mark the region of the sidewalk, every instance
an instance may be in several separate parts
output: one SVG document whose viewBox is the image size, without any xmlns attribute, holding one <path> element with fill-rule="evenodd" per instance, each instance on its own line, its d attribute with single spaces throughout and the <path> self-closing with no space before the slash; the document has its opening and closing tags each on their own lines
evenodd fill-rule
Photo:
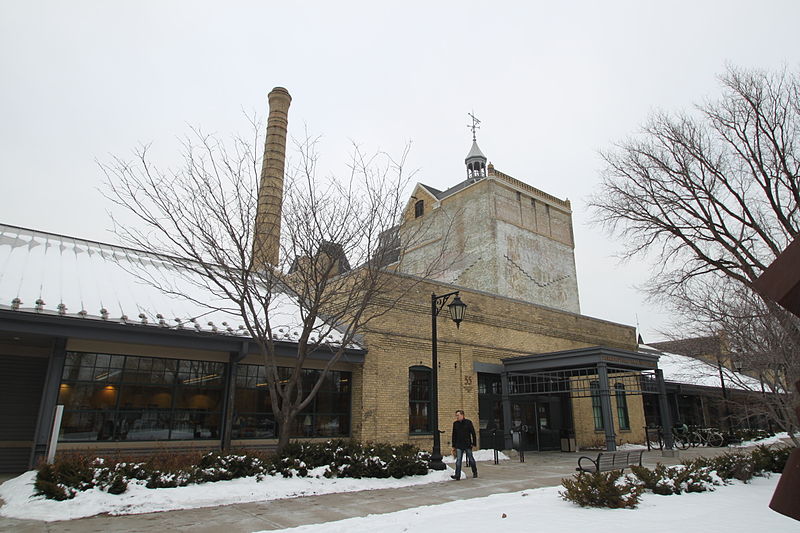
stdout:
<svg viewBox="0 0 800 533">
<path fill-rule="evenodd" d="M 534 488 L 559 485 L 562 478 L 574 474 L 578 457 L 593 453 L 527 452 L 524 463 L 520 463 L 516 456 L 497 465 L 490 462 L 478 464 L 480 478 L 403 488 L 312 496 L 284 500 L 135 515 L 113 516 L 98 516 L 69 521 L 49 523 L 0 517 L 0 530 L 18 533 L 61 532 L 139 532 L 188 531 L 195 533 L 217 532 L 234 533 L 283 528 L 393 511 Z M 643 465 L 651 467 L 657 463 L 676 464 L 683 458 L 718 455 L 730 450 L 723 448 L 694 448 L 680 453 L 681 458 L 663 457 L 659 451 L 644 452 Z"/>
</svg>

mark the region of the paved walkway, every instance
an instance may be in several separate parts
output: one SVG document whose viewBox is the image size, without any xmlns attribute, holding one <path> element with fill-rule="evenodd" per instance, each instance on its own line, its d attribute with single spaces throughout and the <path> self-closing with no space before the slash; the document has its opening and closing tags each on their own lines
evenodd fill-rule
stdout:
<svg viewBox="0 0 800 533">
<path fill-rule="evenodd" d="M 30 533 L 49 532 L 141 532 L 190 531 L 194 533 L 218 532 L 233 533 L 284 528 L 379 513 L 386 513 L 421 506 L 560 484 L 561 479 L 574 473 L 578 457 L 585 453 L 528 452 L 523 464 L 515 457 L 498 465 L 491 463 L 478 463 L 480 478 L 402 488 L 325 495 L 196 509 L 123 516 L 98 516 L 68 521 L 47 523 L 29 520 L 19 520 L 0 517 L 0 532 Z M 664 457 L 658 451 L 644 452 L 643 465 L 652 467 L 658 462 L 675 465 L 681 458 Z M 727 449 L 697 448 L 679 452 L 682 458 L 722 454 Z"/>
</svg>

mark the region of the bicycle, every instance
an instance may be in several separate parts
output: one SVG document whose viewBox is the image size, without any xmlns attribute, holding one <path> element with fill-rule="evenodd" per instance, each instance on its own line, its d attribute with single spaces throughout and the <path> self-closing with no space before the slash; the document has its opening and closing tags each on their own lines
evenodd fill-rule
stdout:
<svg viewBox="0 0 800 533">
<path fill-rule="evenodd" d="M 715 428 L 694 428 L 689 433 L 688 438 L 692 447 L 696 447 L 702 445 L 713 447 L 721 447 L 725 440 L 723 435 Z"/>
<path fill-rule="evenodd" d="M 689 448 L 691 444 L 689 434 L 681 429 L 673 427 L 672 430 L 673 443 L 675 447 L 681 450 L 685 450 Z"/>
</svg>

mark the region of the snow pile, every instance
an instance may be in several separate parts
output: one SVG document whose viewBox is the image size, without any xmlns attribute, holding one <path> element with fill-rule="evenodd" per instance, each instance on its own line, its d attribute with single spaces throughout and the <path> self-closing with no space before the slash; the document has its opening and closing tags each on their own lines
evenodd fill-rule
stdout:
<svg viewBox="0 0 800 533">
<path fill-rule="evenodd" d="M 0 485 L 0 498 L 6 502 L 0 509 L 0 515 L 14 518 L 50 521 L 67 520 L 107 513 L 112 515 L 135 514 L 263 501 L 313 495 L 406 487 L 450 480 L 453 470 L 431 471 L 426 475 L 405 477 L 400 479 L 388 478 L 325 478 L 321 476 L 327 465 L 309 471 L 309 477 L 301 478 L 268 477 L 259 483 L 255 477 L 251 477 L 172 488 L 148 489 L 143 481 L 131 481 L 126 492 L 117 496 L 95 488 L 79 493 L 72 499 L 64 501 L 49 500 L 41 496 L 34 496 L 33 486 L 37 471 L 29 471 Z"/>
<path fill-rule="evenodd" d="M 730 447 L 735 447 L 739 448 L 757 446 L 762 445 L 785 444 L 784 440 L 789 438 L 788 432 L 782 432 L 770 437 L 763 439 L 744 441 L 738 444 L 731 444 Z"/>
<path fill-rule="evenodd" d="M 617 451 L 630 451 L 643 450 L 647 450 L 647 445 L 627 443 L 620 445 L 616 447 Z M 654 448 L 658 448 L 658 444 L 656 443 Z"/>
<path fill-rule="evenodd" d="M 689 523 L 691 531 L 768 531 L 772 533 L 797 532 L 797 522 L 767 508 L 779 476 L 769 478 L 757 478 L 746 484 L 738 483 L 717 488 L 715 492 L 694 493 L 675 496 L 644 495 L 637 509 L 609 509 L 581 508 L 560 499 L 558 495 L 560 487 L 550 487 L 421 507 L 395 512 L 280 530 L 287 533 L 371 533 L 377 531 L 384 533 L 398 533 L 412 531 L 416 533 L 441 533 L 445 531 L 474 532 L 493 531 L 514 532 L 559 533 L 586 530 L 589 525 L 592 533 L 618 533 L 622 524 L 625 530 L 656 533 L 686 530 Z"/>
<path fill-rule="evenodd" d="M 479 461 L 494 461 L 494 449 L 481 449 L 473 452 L 473 456 L 476 462 Z M 456 464 L 456 459 L 451 455 L 444 456 L 442 461 L 447 464 Z M 509 460 L 509 457 L 501 451 L 498 451 L 498 460 Z M 462 460 L 466 463 L 466 457 Z"/>
</svg>

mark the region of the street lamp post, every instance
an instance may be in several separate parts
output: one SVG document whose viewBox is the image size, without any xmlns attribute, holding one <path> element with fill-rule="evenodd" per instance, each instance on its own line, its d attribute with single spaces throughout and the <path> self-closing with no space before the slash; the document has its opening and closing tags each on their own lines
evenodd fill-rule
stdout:
<svg viewBox="0 0 800 533">
<path fill-rule="evenodd" d="M 431 296 L 432 363 L 431 410 L 433 437 L 433 448 L 428 467 L 434 470 L 444 470 L 445 466 L 442 460 L 440 434 L 438 420 L 438 366 L 437 343 L 437 326 L 436 319 L 442 309 L 450 298 L 454 296 L 453 301 L 447 306 L 451 318 L 459 329 L 467 306 L 461 301 L 458 290 L 444 295 L 437 296 L 434 292 Z"/>
</svg>

